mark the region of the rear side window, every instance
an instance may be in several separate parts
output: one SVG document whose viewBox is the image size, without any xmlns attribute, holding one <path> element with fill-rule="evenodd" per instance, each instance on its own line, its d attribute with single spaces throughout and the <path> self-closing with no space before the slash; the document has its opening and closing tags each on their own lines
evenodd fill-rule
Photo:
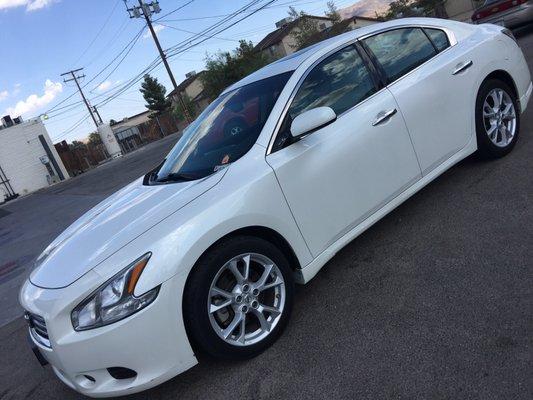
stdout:
<svg viewBox="0 0 533 400">
<path fill-rule="evenodd" d="M 421 28 L 403 28 L 385 32 L 368 38 L 363 41 L 366 45 L 375 56 L 383 68 L 389 82 L 396 80 L 434 56 L 436 53 L 435 49 Z"/>
<path fill-rule="evenodd" d="M 442 51 L 450 46 L 448 38 L 445 32 L 439 29 L 425 28 L 424 29 L 425 31 L 437 49 L 437 51 L 441 52 Z"/>
</svg>

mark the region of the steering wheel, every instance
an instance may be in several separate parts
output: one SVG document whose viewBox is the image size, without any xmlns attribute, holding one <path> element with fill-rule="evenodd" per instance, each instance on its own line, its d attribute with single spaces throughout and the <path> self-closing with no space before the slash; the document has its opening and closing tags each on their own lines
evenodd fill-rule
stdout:
<svg viewBox="0 0 533 400">
<path fill-rule="evenodd" d="M 248 129 L 249 127 L 245 120 L 242 118 L 232 118 L 225 124 L 223 132 L 224 132 L 224 137 L 229 138 L 234 138 L 240 135 Z"/>
</svg>

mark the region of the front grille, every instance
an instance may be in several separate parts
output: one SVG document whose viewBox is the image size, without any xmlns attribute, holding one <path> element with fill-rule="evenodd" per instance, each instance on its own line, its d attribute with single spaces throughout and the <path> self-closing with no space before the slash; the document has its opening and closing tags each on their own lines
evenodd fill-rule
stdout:
<svg viewBox="0 0 533 400">
<path fill-rule="evenodd" d="M 30 327 L 30 331 L 35 339 L 40 343 L 48 347 L 51 347 L 50 344 L 48 333 L 46 325 L 44 318 L 38 315 L 32 313 L 26 312 L 25 317 Z"/>
</svg>

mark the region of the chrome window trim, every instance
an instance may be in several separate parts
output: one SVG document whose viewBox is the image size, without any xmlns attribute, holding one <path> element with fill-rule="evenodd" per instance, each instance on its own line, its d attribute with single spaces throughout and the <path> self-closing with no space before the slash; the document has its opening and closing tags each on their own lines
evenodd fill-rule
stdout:
<svg viewBox="0 0 533 400">
<path fill-rule="evenodd" d="M 337 119 L 351 111 L 356 107 L 371 99 L 384 90 L 423 66 L 443 53 L 447 51 L 458 43 L 454 32 L 447 28 L 430 24 L 403 24 L 392 27 L 387 27 L 345 42 L 326 53 L 310 65 L 300 78 L 293 89 L 277 121 L 272 135 L 271 136 L 267 147 L 265 156 L 272 154 L 273 145 L 278 136 L 281 125 L 295 97 L 297 92 L 308 75 L 316 65 L 323 61 L 324 59 L 348 46 L 353 45 L 357 42 L 369 37 L 389 31 L 406 28 L 419 28 L 438 29 L 442 31 L 447 35 L 450 46 L 443 50 L 399 78 L 383 87 L 371 95 L 337 116 Z"/>
</svg>

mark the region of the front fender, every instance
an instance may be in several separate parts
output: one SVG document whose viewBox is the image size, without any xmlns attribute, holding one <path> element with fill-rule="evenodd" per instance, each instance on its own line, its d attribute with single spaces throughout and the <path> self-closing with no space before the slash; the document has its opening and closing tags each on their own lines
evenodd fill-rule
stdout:
<svg viewBox="0 0 533 400">
<path fill-rule="evenodd" d="M 230 167 L 220 183 L 130 243 L 95 269 L 100 275 L 107 275 L 108 268 L 116 263 L 124 265 L 150 250 L 152 256 L 135 289 L 135 294 L 139 295 L 147 291 L 178 274 L 188 275 L 198 259 L 216 241 L 236 230 L 252 226 L 260 226 L 274 230 L 284 237 L 292 248 L 302 267 L 311 262 L 312 257 L 288 207 L 271 167 L 264 160 L 264 147 L 254 146 L 250 152 Z"/>
</svg>

